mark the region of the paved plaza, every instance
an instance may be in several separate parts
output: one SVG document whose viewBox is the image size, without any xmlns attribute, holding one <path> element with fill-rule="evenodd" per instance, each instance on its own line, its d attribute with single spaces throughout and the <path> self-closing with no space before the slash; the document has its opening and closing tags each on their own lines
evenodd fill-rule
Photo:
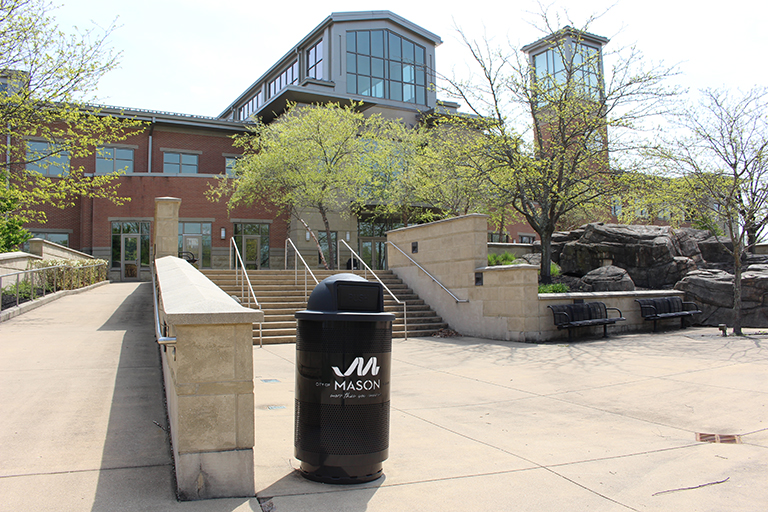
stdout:
<svg viewBox="0 0 768 512">
<path fill-rule="evenodd" d="M 159 357 L 152 326 L 151 283 L 114 283 L 59 299 L 0 324 L 0 511 L 388 511 L 764 511 L 768 503 L 768 336 L 750 329 L 746 337 L 722 337 L 715 327 L 615 335 L 570 343 L 524 344 L 464 337 L 396 339 L 393 344 L 390 452 L 381 480 L 356 486 L 334 486 L 307 481 L 296 473 L 298 462 L 293 458 L 294 344 L 254 347 L 256 418 L 255 475 L 258 497 L 181 503 L 175 500 Z M 697 434 L 719 434 L 721 442 L 697 441 Z"/>
</svg>

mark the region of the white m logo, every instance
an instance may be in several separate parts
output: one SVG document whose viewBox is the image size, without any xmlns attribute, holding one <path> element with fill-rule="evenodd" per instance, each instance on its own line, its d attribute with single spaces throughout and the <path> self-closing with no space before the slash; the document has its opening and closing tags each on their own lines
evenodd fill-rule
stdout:
<svg viewBox="0 0 768 512">
<path fill-rule="evenodd" d="M 380 368 L 377 364 L 377 357 L 371 357 L 366 364 L 362 357 L 356 357 L 345 373 L 342 373 L 337 366 L 332 367 L 335 374 L 339 377 L 348 377 L 356 371 L 358 376 L 364 376 L 370 371 L 373 376 L 376 376 L 379 372 Z"/>
</svg>

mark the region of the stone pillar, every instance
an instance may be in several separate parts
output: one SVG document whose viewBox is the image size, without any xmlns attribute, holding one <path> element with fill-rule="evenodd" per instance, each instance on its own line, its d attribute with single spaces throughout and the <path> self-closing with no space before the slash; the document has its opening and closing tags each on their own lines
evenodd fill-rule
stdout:
<svg viewBox="0 0 768 512">
<path fill-rule="evenodd" d="M 154 240 L 155 260 L 164 256 L 178 256 L 178 222 L 181 199 L 170 197 L 160 197 L 155 199 L 154 226 Z"/>
<path fill-rule="evenodd" d="M 177 257 L 168 256 L 156 260 L 157 278 L 163 319 L 170 328 L 169 336 L 176 338 L 175 344 L 165 345 L 162 355 L 169 418 L 179 498 L 183 500 L 255 496 L 253 451 L 254 443 L 253 323 L 263 321 L 263 311 L 243 307 L 192 266 Z"/>
</svg>

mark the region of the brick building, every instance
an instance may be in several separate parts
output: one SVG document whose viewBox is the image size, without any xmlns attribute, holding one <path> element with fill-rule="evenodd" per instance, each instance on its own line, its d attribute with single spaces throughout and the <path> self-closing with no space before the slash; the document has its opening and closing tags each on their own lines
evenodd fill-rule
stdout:
<svg viewBox="0 0 768 512">
<path fill-rule="evenodd" d="M 304 228 L 268 204 L 258 204 L 227 211 L 226 202 L 209 202 L 204 193 L 217 177 L 225 174 L 240 152 L 233 145 L 232 135 L 246 132 L 248 121 L 260 116 L 266 123 L 278 117 L 290 101 L 300 104 L 336 102 L 341 103 L 360 102 L 363 112 L 400 120 L 412 126 L 434 113 L 455 112 L 459 105 L 438 101 L 434 90 L 435 48 L 442 43 L 440 37 L 388 11 L 332 13 L 214 118 L 132 109 L 105 109 L 107 114 L 130 116 L 145 121 L 148 127 L 120 144 L 105 146 L 86 159 L 71 161 L 93 174 L 125 168 L 126 174 L 119 178 L 119 195 L 132 199 L 121 207 L 103 199 L 84 199 L 72 209 L 47 211 L 47 224 L 26 226 L 36 235 L 111 261 L 112 279 L 141 279 L 147 276 L 155 197 L 181 198 L 179 251 L 192 253 L 203 268 L 229 266 L 229 239 L 234 236 L 250 268 L 283 268 L 285 239 L 290 236 L 310 265 L 318 263 L 317 250 Z M 375 268 L 386 266 L 384 245 L 387 223 L 331 214 L 332 237 L 344 239 Z M 501 237 L 489 230 L 489 240 L 528 243 L 537 239 L 531 228 L 522 223 L 508 226 Z M 547 52 L 546 45 L 531 45 L 529 56 L 538 65 L 537 54 Z M 306 220 L 315 231 L 322 231 L 319 215 L 307 215 Z M 344 262 L 350 256 L 342 253 Z"/>
<path fill-rule="evenodd" d="M 85 172 L 95 174 L 123 169 L 125 174 L 118 179 L 118 194 L 131 200 L 118 206 L 107 199 L 82 199 L 73 207 L 64 209 L 46 208 L 47 223 L 27 226 L 34 236 L 50 240 L 111 261 L 111 278 L 123 280 L 146 279 L 148 275 L 155 197 L 176 197 L 182 199 L 180 211 L 179 251 L 190 252 L 202 267 L 227 267 L 229 263 L 229 239 L 234 235 L 242 247 L 247 247 L 244 256 L 250 265 L 257 268 L 282 267 L 283 246 L 288 226 L 287 218 L 270 205 L 257 204 L 228 211 L 226 202 L 211 202 L 204 194 L 228 168 L 241 151 L 233 146 L 232 136 L 246 131 L 244 122 L 140 110 L 105 110 L 106 114 L 127 116 L 146 122 L 146 128 L 132 135 L 120 143 L 100 147 L 87 158 L 76 158 L 62 163 L 76 167 L 82 166 Z M 48 172 L 60 172 L 53 167 Z"/>
</svg>

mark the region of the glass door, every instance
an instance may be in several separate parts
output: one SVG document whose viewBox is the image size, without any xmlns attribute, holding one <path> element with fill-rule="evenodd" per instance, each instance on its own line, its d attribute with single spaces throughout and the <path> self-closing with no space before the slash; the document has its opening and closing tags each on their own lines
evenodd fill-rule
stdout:
<svg viewBox="0 0 768 512">
<path fill-rule="evenodd" d="M 127 281 L 130 280 L 138 280 L 140 276 L 139 272 L 140 258 L 140 244 L 138 235 L 127 235 L 123 234 L 121 242 L 121 280 Z"/>
<path fill-rule="evenodd" d="M 261 257 L 260 236 L 250 236 L 246 235 L 243 239 L 243 262 L 247 270 L 256 270 L 260 269 Z"/>
<path fill-rule="evenodd" d="M 360 249 L 359 253 L 361 257 L 370 268 L 374 270 L 384 270 L 387 268 L 386 255 L 386 238 L 374 237 L 360 237 Z"/>
<path fill-rule="evenodd" d="M 202 257 L 202 235 L 189 235 L 185 234 L 183 237 L 183 244 L 182 246 L 183 258 L 188 260 L 195 259 L 194 263 L 190 261 L 196 268 L 200 268 L 202 263 L 201 259 Z"/>
</svg>

